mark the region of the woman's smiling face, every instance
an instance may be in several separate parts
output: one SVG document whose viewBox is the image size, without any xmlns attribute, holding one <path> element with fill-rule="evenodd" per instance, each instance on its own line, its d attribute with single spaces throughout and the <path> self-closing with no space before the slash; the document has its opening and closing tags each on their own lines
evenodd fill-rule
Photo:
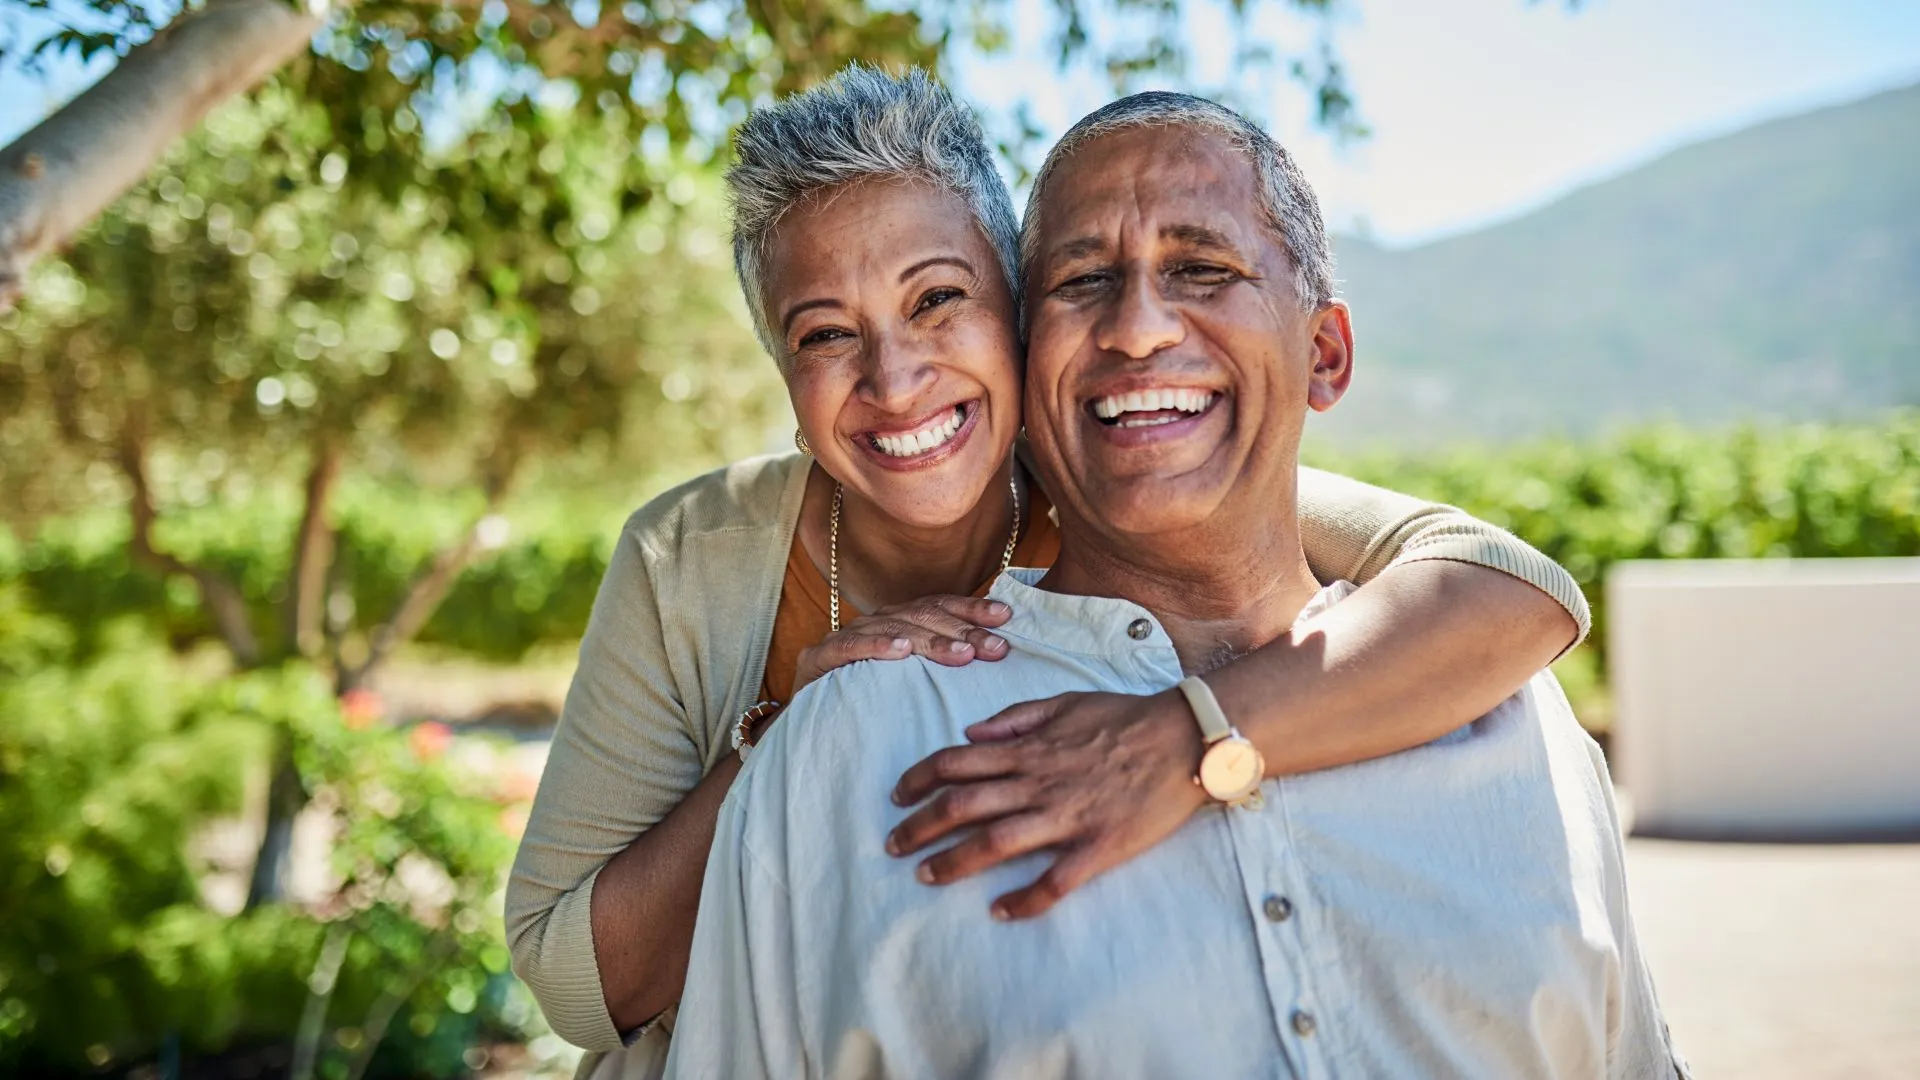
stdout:
<svg viewBox="0 0 1920 1080">
<path fill-rule="evenodd" d="M 995 250 L 960 197 L 919 181 L 875 178 L 832 189 L 794 208 L 775 229 L 768 254 L 764 300 L 780 352 L 779 362 L 802 430 L 825 471 L 896 520 L 920 527 L 943 527 L 963 519 L 999 477 L 1020 424 L 1020 359 L 1014 302 Z"/>
</svg>

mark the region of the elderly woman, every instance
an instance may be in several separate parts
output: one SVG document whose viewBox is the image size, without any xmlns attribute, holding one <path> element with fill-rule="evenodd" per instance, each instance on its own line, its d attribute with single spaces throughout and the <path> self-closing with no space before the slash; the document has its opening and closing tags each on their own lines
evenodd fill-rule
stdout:
<svg viewBox="0 0 1920 1080">
<path fill-rule="evenodd" d="M 664 1061 L 669 1013 L 683 986 L 703 873 L 718 808 L 752 741 L 800 687 L 843 663 L 919 656 L 945 664 L 995 661 L 1009 648 L 992 630 L 1009 612 L 978 597 L 1006 566 L 1049 566 L 1058 546 L 1048 498 L 1018 460 L 1022 367 L 1015 213 L 973 116 L 920 72 L 896 77 L 858 68 L 749 117 L 738 135 L 732 172 L 736 264 L 753 322 L 791 392 L 802 453 L 740 463 L 669 491 L 635 513 L 625 525 L 583 641 L 579 665 L 507 894 L 507 922 L 514 963 L 560 1036 L 606 1056 L 583 1063 L 592 1076 L 652 1076 Z M 1585 603 L 1566 572 L 1513 537 L 1462 514 L 1332 475 L 1303 469 L 1299 512 L 1308 559 L 1320 578 L 1361 582 L 1358 594 L 1312 625 L 1312 640 L 1282 640 L 1232 663 L 1217 687 L 1228 715 L 1260 716 L 1295 733 L 1291 755 L 1268 766 L 1293 773 L 1352 762 L 1429 742 L 1509 696 L 1586 629 Z M 1083 694 L 1045 711 L 1016 706 L 981 737 L 1019 738 L 1036 726 L 1124 713 L 1191 725 L 1183 700 L 1173 692 L 1146 697 Z M 1014 917 L 1035 915 L 1072 882 L 1004 899 Z M 1071 844 L 1075 829 L 1126 830 L 1125 819 L 1061 823 L 1048 846 Z M 887 724 L 889 716 L 847 716 L 847 724 Z M 1193 403 L 1141 403 L 1173 415 Z M 1097 773 L 1078 780 L 1090 792 L 1109 781 Z"/>
</svg>

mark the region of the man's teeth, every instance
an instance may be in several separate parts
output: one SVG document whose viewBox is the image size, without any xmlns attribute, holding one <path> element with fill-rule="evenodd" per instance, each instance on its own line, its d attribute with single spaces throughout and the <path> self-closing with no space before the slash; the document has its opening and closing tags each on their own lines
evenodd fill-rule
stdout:
<svg viewBox="0 0 1920 1080">
<path fill-rule="evenodd" d="M 1103 420 L 1112 420 L 1126 413 L 1144 413 L 1170 411 L 1199 414 L 1211 405 L 1215 395 L 1209 391 L 1187 388 L 1164 388 L 1117 394 L 1098 399 L 1094 403 L 1095 416 Z M 1178 417 L 1162 417 L 1121 421 L 1121 427 L 1148 426 L 1172 422 Z"/>
<path fill-rule="evenodd" d="M 927 452 L 947 443 L 957 432 L 965 420 L 965 413 L 962 407 L 956 406 L 949 418 L 943 423 L 914 432 L 909 432 L 898 435 L 874 435 L 873 441 L 877 448 L 890 456 L 907 457 Z"/>
</svg>

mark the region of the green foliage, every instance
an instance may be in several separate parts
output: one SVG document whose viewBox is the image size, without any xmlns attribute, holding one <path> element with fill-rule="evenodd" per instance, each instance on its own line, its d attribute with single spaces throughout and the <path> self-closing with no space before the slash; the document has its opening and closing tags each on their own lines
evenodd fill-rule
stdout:
<svg viewBox="0 0 1920 1080">
<path fill-rule="evenodd" d="M 183 1030 L 193 1039 L 215 1037 L 234 1026 L 233 994 L 247 993 L 260 1015 L 297 1008 L 302 992 L 298 974 L 286 963 L 278 985 L 208 976 L 258 971 L 261 959 L 300 948 L 301 935 L 282 925 L 263 935 L 243 931 L 224 940 L 218 957 L 184 956 L 178 945 L 199 914 L 199 894 L 186 843 L 198 823 L 238 811 L 243 777 L 234 764 L 260 754 L 263 732 L 197 701 L 197 688 L 164 651 L 120 635 L 115 648 L 93 666 L 74 670 L 61 665 L 60 632 L 19 603 L 19 590 L 9 589 L 8 615 L 0 631 L 10 662 L 0 681 L 0 900 L 10 925 L 0 948 L 0 1062 L 40 1056 L 49 1061 L 83 1061 L 87 1046 L 124 1044 L 140 1031 Z"/>
<path fill-rule="evenodd" d="M 348 945 L 327 1012 L 324 1075 L 344 1075 L 353 1049 L 369 1044 L 369 1018 L 394 1020 L 384 1059 L 410 1075 L 453 1075 L 477 1031 L 524 1034 L 531 1012 L 509 994 L 497 896 L 513 848 L 491 780 L 434 740 L 344 718 L 327 679 L 301 666 L 210 680 L 125 625 L 103 635 L 93 662 L 73 664 L 70 630 L 31 609 L 17 583 L 0 584 L 0 903 L 9 924 L 0 944 L 0 1069 L 59 1075 L 148 1057 L 172 1037 L 189 1057 L 251 1042 L 292 1040 L 324 936 L 341 933 Z M 322 903 L 306 908 L 272 905 L 235 915 L 216 910 L 208 895 L 207 839 L 239 825 L 249 775 L 261 785 L 272 741 L 287 738 L 319 812 L 334 824 L 332 877 Z"/>
<path fill-rule="evenodd" d="M 1883 424 L 1741 428 L 1709 434 L 1668 427 L 1646 429 L 1600 445 L 1555 442 L 1503 450 L 1471 449 L 1426 456 L 1325 459 L 1319 463 L 1383 485 L 1457 505 L 1519 534 L 1565 566 L 1581 582 L 1595 611 L 1593 644 L 1604 664 L 1606 622 L 1602 586 L 1610 565 L 1629 559 L 1920 556 L 1920 413 L 1907 413 Z"/>
<path fill-rule="evenodd" d="M 100 498 L 111 472 L 73 483 L 87 460 L 114 461 L 128 440 L 175 454 L 185 501 L 239 462 L 300 461 L 303 451 L 329 444 L 365 469 L 450 482 L 502 482 L 529 458 L 555 454 L 676 461 L 745 451 L 739 431 L 757 432 L 785 409 L 765 360 L 738 317 L 713 171 L 636 149 L 627 114 L 557 109 L 520 128 L 479 135 L 481 155 L 431 167 L 393 194 L 356 186 L 322 108 L 279 87 L 224 109 L 93 227 L 65 259 L 40 269 L 26 310 L 0 321 L 0 473 L 17 511 L 29 515 Z M 81 463 L 49 474 L 46 459 L 64 454 Z"/>
<path fill-rule="evenodd" d="M 634 506 L 584 497 L 554 498 L 531 494 L 504 508 L 508 542 L 468 567 L 418 639 L 492 659 L 513 660 L 535 645 L 579 637 L 624 515 Z M 117 620 L 136 619 L 179 647 L 214 636 L 214 628 L 188 582 L 162 579 L 128 557 L 125 513 L 104 509 L 46 520 L 30 543 L 0 529 L 0 580 L 17 579 L 30 586 L 35 602 L 75 637 L 81 655 L 98 651 L 103 632 Z M 355 611 L 377 615 L 390 611 L 420 565 L 462 531 L 478 511 L 477 498 L 362 483 L 346 485 L 338 504 L 339 543 L 335 572 L 339 593 Z M 165 521 L 159 533 L 169 549 L 198 564 L 213 567 L 238 583 L 261 626 L 283 598 L 291 553 L 280 538 L 289 535 L 300 508 L 286 484 L 238 501 L 212 501 Z"/>
<path fill-rule="evenodd" d="M 1458 505 L 1522 535 L 1568 568 L 1586 589 L 1597 613 L 1595 646 L 1604 649 L 1603 581 L 1608 567 L 1619 560 L 1688 557 L 1832 557 L 1920 555 L 1920 414 L 1908 414 L 1880 425 L 1743 428 L 1714 434 L 1652 428 L 1598 446 L 1558 442 L 1504 450 L 1462 450 L 1436 456 L 1351 458 L 1321 456 L 1319 462 L 1384 485 Z M 623 516 L 642 500 L 639 488 L 611 495 L 531 499 L 507 508 L 510 529 L 505 547 L 466 570 L 420 639 L 491 659 L 513 659 L 541 643 L 572 641 L 582 630 Z M 0 540 L 0 577 L 24 581 L 39 604 L 62 615 L 88 642 L 95 628 L 117 618 L 141 618 L 182 644 L 211 632 L 189 593 L 130 569 L 124 554 L 124 522 L 113 514 L 54 520 L 30 542 Z M 413 566 L 463 520 L 469 506 L 363 484 L 342 493 L 340 579 L 360 608 L 379 608 L 403 587 Z M 297 509 L 291 501 L 253 500 L 239 505 L 207 505 L 170 523 L 167 539 L 186 556 L 226 569 L 264 611 L 285 571 L 286 551 L 273 539 L 285 534 Z"/>
<path fill-rule="evenodd" d="M 1437 445 L 1462 438 L 1580 436 L 1668 417 L 1696 426 L 1760 415 L 1816 420 L 1863 416 L 1920 401 L 1920 220 L 1911 209 L 1920 174 L 1920 85 L 1693 145 L 1508 223 L 1399 252 L 1348 239 L 1337 245 L 1360 348 L 1355 390 L 1325 421 L 1324 430 L 1345 440 Z"/>
</svg>

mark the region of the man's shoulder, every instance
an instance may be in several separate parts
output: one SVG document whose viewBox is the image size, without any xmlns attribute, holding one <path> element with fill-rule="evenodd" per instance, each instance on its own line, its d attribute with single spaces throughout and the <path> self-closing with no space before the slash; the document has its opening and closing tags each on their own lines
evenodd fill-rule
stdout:
<svg viewBox="0 0 1920 1080">
<path fill-rule="evenodd" d="M 890 786 L 898 774 L 882 775 L 888 769 L 902 770 L 935 750 L 965 741 L 965 728 L 1012 704 L 1083 686 L 1054 686 L 1072 674 L 1060 672 L 1046 657 L 1017 651 L 1003 660 L 950 667 L 915 656 L 904 659 L 859 661 L 829 672 L 797 693 L 751 754 L 741 781 L 784 790 L 783 798 L 796 797 L 775 774 L 878 782 Z"/>
<path fill-rule="evenodd" d="M 1551 669 L 1541 669 L 1522 688 L 1498 708 L 1520 710 L 1532 724 L 1537 726 L 1548 739 L 1580 746 L 1583 751 L 1589 746 L 1597 748 L 1597 744 L 1581 724 L 1562 686 Z"/>
<path fill-rule="evenodd" d="M 950 670 L 915 656 L 904 659 L 859 661 L 828 672 L 798 692 L 750 756 L 806 766 L 819 757 L 843 763 L 880 737 L 895 736 L 901 731 L 925 729 L 929 715 L 937 711 L 939 696 L 931 692 L 936 681 Z"/>
</svg>

